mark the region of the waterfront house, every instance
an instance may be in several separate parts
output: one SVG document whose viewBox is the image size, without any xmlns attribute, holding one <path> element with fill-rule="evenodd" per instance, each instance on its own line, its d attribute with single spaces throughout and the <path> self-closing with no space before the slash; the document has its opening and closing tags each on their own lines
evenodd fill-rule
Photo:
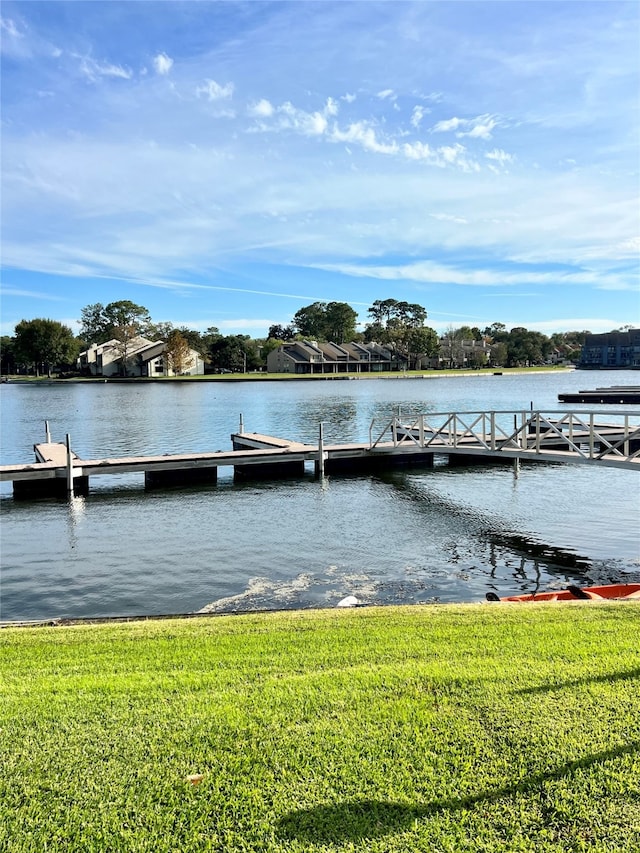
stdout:
<svg viewBox="0 0 640 853">
<path fill-rule="evenodd" d="M 123 346 L 118 340 L 113 339 L 102 344 L 95 344 L 79 354 L 77 366 L 79 370 L 86 375 L 108 377 L 118 376 L 137 377 L 158 377 L 175 375 L 168 365 L 166 341 L 151 341 L 139 335 L 128 342 L 126 365 L 123 371 Z M 190 349 L 182 375 L 204 375 L 204 361 L 197 351 Z"/>
<path fill-rule="evenodd" d="M 298 375 L 343 373 L 352 372 L 378 372 L 405 369 L 407 365 L 404 357 L 381 345 L 374 343 L 344 343 L 339 345 L 332 342 L 300 341 L 291 341 L 281 345 L 267 355 L 267 369 L 269 373 L 290 373 Z"/>
</svg>

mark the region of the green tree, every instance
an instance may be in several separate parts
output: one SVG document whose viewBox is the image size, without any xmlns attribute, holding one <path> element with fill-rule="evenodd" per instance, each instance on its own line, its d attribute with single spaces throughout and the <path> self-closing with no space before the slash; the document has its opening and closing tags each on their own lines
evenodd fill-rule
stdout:
<svg viewBox="0 0 640 853">
<path fill-rule="evenodd" d="M 295 334 L 295 329 L 292 325 L 284 326 L 276 324 L 269 327 L 267 337 L 269 339 L 285 342 L 291 340 Z"/>
<path fill-rule="evenodd" d="M 104 314 L 104 305 L 100 303 L 96 303 L 85 306 L 81 311 L 81 318 L 80 337 L 86 346 L 104 343 L 111 337 Z"/>
<path fill-rule="evenodd" d="M 499 341 L 491 344 L 490 353 L 490 360 L 492 365 L 499 366 L 506 366 L 508 358 L 508 350 L 506 342 Z"/>
<path fill-rule="evenodd" d="M 17 362 L 15 348 L 15 339 L 7 335 L 0 336 L 0 373 L 3 375 L 15 374 L 17 370 Z"/>
<path fill-rule="evenodd" d="M 391 347 L 406 356 L 410 365 L 415 364 L 417 355 L 428 355 L 434 347 L 433 340 L 438 338 L 435 331 L 424 325 L 428 315 L 426 309 L 420 305 L 390 298 L 385 300 L 376 300 L 367 311 L 373 320 L 365 328 L 363 337 L 366 342 L 374 341 Z"/>
<path fill-rule="evenodd" d="M 326 311 L 327 305 L 323 302 L 315 302 L 310 305 L 299 309 L 293 317 L 292 324 L 302 337 L 309 339 L 314 339 L 325 340 L 326 324 Z"/>
<path fill-rule="evenodd" d="M 87 345 L 104 343 L 108 340 L 127 338 L 127 334 L 123 333 L 123 329 L 133 330 L 134 336 L 143 335 L 149 331 L 153 332 L 153 327 L 150 315 L 147 309 L 129 300 L 122 300 L 110 303 L 106 307 L 99 303 L 89 305 L 81 310 L 81 325 L 80 336 Z M 120 338 L 116 333 L 120 329 Z"/>
<path fill-rule="evenodd" d="M 154 323 L 150 323 L 145 327 L 144 334 L 147 337 L 155 341 L 168 341 L 169 337 L 174 330 L 174 325 L 170 322 L 164 321 L 166 322 Z"/>
<path fill-rule="evenodd" d="M 356 333 L 357 312 L 346 303 L 333 301 L 326 304 L 325 312 L 324 339 L 339 344 L 352 340 Z"/>
<path fill-rule="evenodd" d="M 384 300 L 376 300 L 368 310 L 368 313 L 372 318 L 374 324 L 379 324 L 381 327 L 386 328 L 390 320 L 396 316 L 396 311 L 398 304 L 397 300 L 391 298 Z"/>
<path fill-rule="evenodd" d="M 15 327 L 14 347 L 17 360 L 32 366 L 37 376 L 45 368 L 49 377 L 54 367 L 74 365 L 79 351 L 79 343 L 70 328 L 55 320 L 39 318 L 30 321 L 22 320 Z"/>
<path fill-rule="evenodd" d="M 210 363 L 215 370 L 222 371 L 243 372 L 247 370 L 256 370 L 260 365 L 260 359 L 255 342 L 247 335 L 231 335 L 229 336 L 220 336 L 214 340 L 209 349 L 209 357 Z"/>
<path fill-rule="evenodd" d="M 410 366 L 416 364 L 418 357 L 423 357 L 430 358 L 436 355 L 439 350 L 439 339 L 438 335 L 434 329 L 427 327 L 416 328 L 411 329 L 407 337 L 407 354 Z"/>
<path fill-rule="evenodd" d="M 528 330 L 523 327 L 514 327 L 510 332 L 506 341 L 508 352 L 508 366 L 528 366 L 542 364 L 550 353 L 553 347 L 549 338 L 541 333 Z"/>
</svg>

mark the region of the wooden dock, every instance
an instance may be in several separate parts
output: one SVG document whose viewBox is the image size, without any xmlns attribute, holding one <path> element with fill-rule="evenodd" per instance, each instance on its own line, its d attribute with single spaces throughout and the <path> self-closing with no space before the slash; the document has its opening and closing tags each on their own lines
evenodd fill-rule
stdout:
<svg viewBox="0 0 640 853">
<path fill-rule="evenodd" d="M 374 472 L 405 466 L 433 467 L 435 457 L 445 457 L 449 465 L 510 464 L 526 461 L 598 464 L 640 471 L 640 413 L 621 413 L 617 422 L 596 423 L 595 413 L 556 413 L 552 416 L 537 412 L 485 413 L 445 413 L 421 415 L 408 423 L 393 417 L 377 435 L 372 422 L 369 441 L 325 445 L 320 425 L 318 443 L 312 444 L 244 431 L 241 420 L 241 431 L 231 434 L 232 450 L 130 457 L 83 459 L 71 450 L 69 436 L 66 443 L 51 442 L 47 426 L 47 442 L 34 445 L 36 462 L 0 466 L 0 481 L 12 481 L 14 498 L 64 497 L 70 494 L 87 494 L 91 477 L 137 473 L 143 474 L 146 489 L 217 483 L 219 468 L 232 468 L 236 479 L 273 479 L 304 476 L 309 465 L 315 475 Z M 505 429 L 505 415 L 513 419 L 513 429 Z"/>
</svg>

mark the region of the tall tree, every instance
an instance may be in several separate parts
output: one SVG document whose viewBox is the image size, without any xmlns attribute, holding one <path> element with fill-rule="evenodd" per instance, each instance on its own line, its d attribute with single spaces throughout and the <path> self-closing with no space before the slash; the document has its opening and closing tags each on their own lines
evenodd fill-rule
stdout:
<svg viewBox="0 0 640 853">
<path fill-rule="evenodd" d="M 133 327 L 137 336 L 153 330 L 151 318 L 147 309 L 129 300 L 120 300 L 104 306 L 100 303 L 89 305 L 81 310 L 81 325 L 80 336 L 87 345 L 94 344 L 100 344 L 117 337 L 116 331 L 120 328 L 127 327 Z"/>
<path fill-rule="evenodd" d="M 292 324 L 303 337 L 310 339 L 318 339 L 322 340 L 326 339 L 325 335 L 326 329 L 326 303 L 322 302 L 315 302 L 310 305 L 299 309 L 293 317 Z"/>
<path fill-rule="evenodd" d="M 14 374 L 16 372 L 17 364 L 15 348 L 15 339 L 7 335 L 0 336 L 0 373 L 4 375 Z"/>
<path fill-rule="evenodd" d="M 165 321 L 157 323 L 150 322 L 146 327 L 144 332 L 145 336 L 157 341 L 168 341 L 170 335 L 174 329 L 174 325 L 170 322 Z"/>
<path fill-rule="evenodd" d="M 434 354 L 437 338 L 435 331 L 424 325 L 428 315 L 426 309 L 422 305 L 391 299 L 376 300 L 368 310 L 368 314 L 372 317 L 372 322 L 367 325 L 364 332 L 364 340 L 377 342 L 392 347 L 406 356 L 410 364 L 415 362 L 417 356 Z"/>
<path fill-rule="evenodd" d="M 325 310 L 324 338 L 338 344 L 353 340 L 356 333 L 357 312 L 346 303 L 332 301 L 327 304 Z"/>
<path fill-rule="evenodd" d="M 169 335 L 166 343 L 165 352 L 169 369 L 176 375 L 181 375 L 187 372 L 193 365 L 193 357 L 188 343 L 184 336 L 177 330 L 173 330 Z"/>
<path fill-rule="evenodd" d="M 284 331 L 288 332 L 296 330 L 304 338 L 323 341 L 332 341 L 339 344 L 354 338 L 356 334 L 356 326 L 357 314 L 348 303 L 332 301 L 328 303 L 316 302 L 302 308 L 294 315 L 292 323 L 293 329 L 289 326 L 285 331 L 279 327 L 271 327 L 275 331 Z"/>
<path fill-rule="evenodd" d="M 81 311 L 81 320 L 80 337 L 87 346 L 103 343 L 110 339 L 111 335 L 104 313 L 104 305 L 100 303 L 96 303 L 85 306 Z"/>
<path fill-rule="evenodd" d="M 268 330 L 267 339 L 283 341 L 288 341 L 292 339 L 296 333 L 293 325 L 283 326 L 279 324 L 271 325 Z"/>
<path fill-rule="evenodd" d="M 417 328 L 411 329 L 407 337 L 407 354 L 410 365 L 415 364 L 419 357 L 425 357 L 430 358 L 436 355 L 439 349 L 439 339 L 435 330 L 428 327 Z"/>
<path fill-rule="evenodd" d="M 209 349 L 209 359 L 212 366 L 219 371 L 243 372 L 247 369 L 255 369 L 254 364 L 256 356 L 255 349 L 249 336 L 243 335 L 231 335 L 229 336 L 219 336 L 212 343 Z"/>
<path fill-rule="evenodd" d="M 50 377 L 53 368 L 60 366 L 72 366 L 75 362 L 79 349 L 79 344 L 70 328 L 55 320 L 38 318 L 30 321 L 22 320 L 15 327 L 14 347 L 17 360 L 33 366 L 37 376 L 43 367 Z"/>
<path fill-rule="evenodd" d="M 185 326 L 180 326 L 177 330 L 187 342 L 190 348 L 198 353 L 202 356 L 204 356 L 206 351 L 206 346 L 204 343 L 202 334 L 199 331 L 191 329 Z"/>
</svg>

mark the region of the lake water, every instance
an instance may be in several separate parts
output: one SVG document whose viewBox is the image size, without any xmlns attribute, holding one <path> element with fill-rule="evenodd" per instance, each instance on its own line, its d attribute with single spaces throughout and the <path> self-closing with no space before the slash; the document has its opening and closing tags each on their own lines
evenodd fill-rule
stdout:
<svg viewBox="0 0 640 853">
<path fill-rule="evenodd" d="M 218 485 L 144 493 L 141 475 L 92 478 L 90 496 L 69 501 L 13 502 L 10 484 L 2 484 L 0 619 L 36 619 L 332 606 L 350 593 L 366 604 L 478 601 L 491 589 L 503 595 L 586 582 L 640 581 L 640 478 L 637 472 L 582 465 L 527 464 L 516 478 L 512 467 L 415 469 L 380 475 L 275 481 L 234 485 L 231 470 L 222 469 Z M 559 409 L 558 392 L 605 385 L 638 384 L 638 372 L 587 373 L 578 371 L 515 375 L 293 382 L 218 382 L 137 384 L 101 383 L 7 384 L 1 386 L 1 463 L 33 461 L 33 444 L 44 440 L 44 421 L 48 419 L 54 442 L 70 433 L 73 450 L 83 458 L 228 449 L 242 413 L 246 430 L 316 443 L 321 420 L 327 442 L 367 440 L 372 419 L 381 424 L 397 413 L 530 408 Z"/>
</svg>

